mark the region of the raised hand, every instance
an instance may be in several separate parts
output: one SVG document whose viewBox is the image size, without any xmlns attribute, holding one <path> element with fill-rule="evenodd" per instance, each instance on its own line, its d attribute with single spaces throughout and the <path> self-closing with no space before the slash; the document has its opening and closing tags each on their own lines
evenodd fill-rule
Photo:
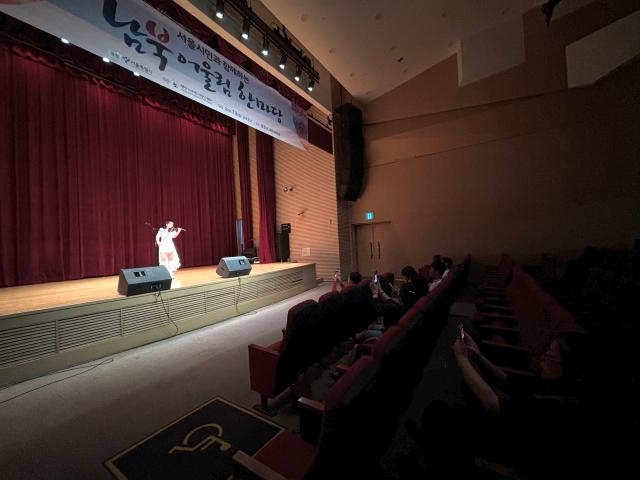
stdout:
<svg viewBox="0 0 640 480">
<path fill-rule="evenodd" d="M 465 346 L 468 352 L 471 356 L 476 356 L 480 355 L 480 352 L 478 347 L 476 343 L 471 336 L 467 333 L 465 333 L 465 337 L 464 340 Z"/>
</svg>

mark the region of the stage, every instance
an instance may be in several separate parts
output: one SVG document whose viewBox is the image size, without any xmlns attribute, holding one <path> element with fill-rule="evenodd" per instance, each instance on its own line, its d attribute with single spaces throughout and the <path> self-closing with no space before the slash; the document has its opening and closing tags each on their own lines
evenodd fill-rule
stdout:
<svg viewBox="0 0 640 480">
<path fill-rule="evenodd" d="M 224 279 L 215 274 L 215 265 L 178 270 L 170 290 L 127 297 L 117 294 L 118 276 L 114 276 L 4 288 L 0 290 L 0 385 L 10 384 L 192 330 L 286 299 L 316 286 L 315 263 L 273 263 L 269 264 L 254 264 L 250 275 L 236 278 Z"/>
</svg>

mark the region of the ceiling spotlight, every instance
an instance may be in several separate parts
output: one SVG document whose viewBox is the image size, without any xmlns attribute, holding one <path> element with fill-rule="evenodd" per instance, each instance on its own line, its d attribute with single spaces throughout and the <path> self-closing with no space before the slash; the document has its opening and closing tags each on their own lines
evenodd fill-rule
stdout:
<svg viewBox="0 0 640 480">
<path fill-rule="evenodd" d="M 63 44 L 70 44 L 70 41 L 68 39 L 61 37 L 60 39 Z"/>
<path fill-rule="evenodd" d="M 139 77 L 140 77 L 140 73 L 135 71 L 133 72 L 134 76 Z"/>
<path fill-rule="evenodd" d="M 285 55 L 283 54 L 281 57 L 279 64 L 279 68 L 282 70 L 284 70 L 286 65 L 287 59 Z"/>
<path fill-rule="evenodd" d="M 109 58 L 105 57 L 102 57 L 102 61 L 106 63 L 110 63 L 110 62 Z"/>
<path fill-rule="evenodd" d="M 302 68 L 299 66 L 298 66 L 294 75 L 294 80 L 297 82 L 299 82 L 301 78 L 302 72 Z"/>
<path fill-rule="evenodd" d="M 217 0 L 216 5 L 216 17 L 220 19 L 222 19 L 224 16 L 224 0 Z"/>
<path fill-rule="evenodd" d="M 312 92 L 314 87 L 315 83 L 313 79 L 312 78 L 309 82 L 307 89 L 310 92 Z"/>
<path fill-rule="evenodd" d="M 263 56 L 267 56 L 269 53 L 269 43 L 267 38 L 266 35 L 263 39 L 263 43 L 261 52 Z"/>
<path fill-rule="evenodd" d="M 248 17 L 245 17 L 243 21 L 242 33 L 241 37 L 246 40 L 250 39 L 249 38 L 250 30 L 250 21 Z"/>
</svg>

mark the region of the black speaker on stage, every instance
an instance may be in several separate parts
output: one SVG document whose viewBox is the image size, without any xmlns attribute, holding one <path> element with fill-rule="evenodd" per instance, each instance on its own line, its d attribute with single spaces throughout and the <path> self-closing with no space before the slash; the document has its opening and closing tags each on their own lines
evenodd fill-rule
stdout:
<svg viewBox="0 0 640 480">
<path fill-rule="evenodd" d="M 252 267 L 246 256 L 237 256 L 235 257 L 223 257 L 218 264 L 216 271 L 217 274 L 224 278 L 228 278 L 249 275 Z"/>
<path fill-rule="evenodd" d="M 333 118 L 337 193 L 341 200 L 355 201 L 359 197 L 362 186 L 364 173 L 364 145 L 362 119 L 362 112 L 351 104 L 344 104 L 334 110 Z"/>
<path fill-rule="evenodd" d="M 118 285 L 118 292 L 122 295 L 129 296 L 171 289 L 172 278 L 168 269 L 164 266 L 152 266 L 139 268 L 123 269 L 120 270 Z"/>
<path fill-rule="evenodd" d="M 284 262 L 288 260 L 290 256 L 290 252 L 289 231 L 284 231 L 280 232 L 275 232 L 275 241 L 276 259 L 280 262 Z"/>
</svg>

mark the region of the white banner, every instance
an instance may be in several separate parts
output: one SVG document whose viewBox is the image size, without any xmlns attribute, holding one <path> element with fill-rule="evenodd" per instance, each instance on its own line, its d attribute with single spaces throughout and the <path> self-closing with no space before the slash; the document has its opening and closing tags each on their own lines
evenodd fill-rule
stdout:
<svg viewBox="0 0 640 480">
<path fill-rule="evenodd" d="M 0 0 L 0 11 L 58 37 L 69 39 L 71 43 L 145 77 L 154 82 L 285 142 L 302 149 L 306 138 L 300 139 L 306 130 L 306 116 L 290 101 L 246 71 L 201 42 L 168 18 L 140 0 L 33 0 Z"/>
</svg>

